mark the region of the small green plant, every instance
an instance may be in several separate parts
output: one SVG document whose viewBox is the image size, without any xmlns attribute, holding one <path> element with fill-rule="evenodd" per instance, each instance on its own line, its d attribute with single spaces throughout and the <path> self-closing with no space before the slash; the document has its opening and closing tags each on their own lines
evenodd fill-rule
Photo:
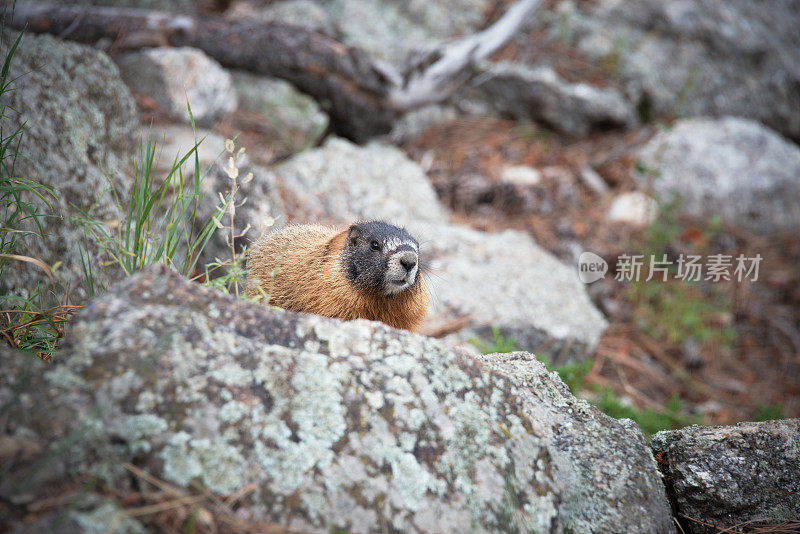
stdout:
<svg viewBox="0 0 800 534">
<path fill-rule="evenodd" d="M 548 371 L 557 373 L 573 395 L 577 395 L 580 391 L 584 389 L 584 379 L 591 371 L 594 366 L 594 360 L 588 360 L 581 362 L 568 363 L 560 366 L 553 366 L 547 357 L 536 356 L 544 364 Z"/>
<path fill-rule="evenodd" d="M 195 275 L 199 254 L 205 247 L 219 223 L 218 218 L 231 202 L 231 198 L 222 199 L 223 203 L 209 220 L 203 223 L 199 232 L 195 231 L 198 209 L 205 196 L 200 186 L 211 168 L 201 169 L 198 150 L 203 139 L 198 140 L 191 107 L 187 105 L 195 138 L 195 144 L 184 156 L 177 155 L 163 180 L 157 180 L 155 163 L 156 145 L 149 131 L 146 141 L 140 141 L 139 160 L 134 166 L 134 181 L 126 208 L 119 207 L 123 221 L 114 232 L 92 217 L 90 213 L 75 207 L 79 214 L 74 220 L 99 246 L 101 253 L 111 258 L 109 263 L 118 265 L 127 276 L 149 265 L 162 262 L 187 277 Z M 192 158 L 194 165 L 193 181 L 187 183 L 182 166 Z"/>
<path fill-rule="evenodd" d="M 64 326 L 69 320 L 71 313 L 79 306 L 70 306 L 66 301 L 66 293 L 58 295 L 51 286 L 37 284 L 31 293 L 25 297 L 7 294 L 0 298 L 3 308 L 0 312 L 6 318 L 3 326 L 2 335 L 7 343 L 13 347 L 26 352 L 34 353 L 45 360 L 49 360 L 52 353 L 55 349 L 58 341 L 64 334 Z M 58 303 L 58 297 L 64 299 L 63 303 Z"/>
<path fill-rule="evenodd" d="M 558 38 L 560 43 L 565 46 L 570 46 L 574 40 L 574 33 L 572 17 L 570 11 L 565 10 L 558 13 Z"/>
<path fill-rule="evenodd" d="M 55 198 L 52 189 L 16 175 L 16 163 L 19 156 L 24 124 L 14 127 L 9 131 L 9 118 L 18 112 L 3 98 L 0 107 L 0 214 L 1 219 L 0 236 L 0 280 L 4 279 L 5 270 L 10 261 L 20 261 L 19 246 L 26 238 L 32 237 L 44 239 L 46 235 L 42 225 L 44 217 L 53 212 L 50 202 Z M 0 74 L 0 98 L 12 91 L 13 80 L 9 79 L 11 60 L 22 39 L 21 33 L 14 43 L 9 47 Z M 47 214 L 42 212 L 42 208 L 47 208 Z"/>
<path fill-rule="evenodd" d="M 617 76 L 621 74 L 623 69 L 623 60 L 627 46 L 625 38 L 618 37 L 614 40 L 612 49 L 599 59 L 599 67 L 609 74 Z"/>
<path fill-rule="evenodd" d="M 675 116 L 685 116 L 687 113 L 687 103 L 692 101 L 696 95 L 701 82 L 700 77 L 703 73 L 703 67 L 699 62 L 692 65 L 683 83 L 679 89 L 676 96 L 672 111 Z"/>
<path fill-rule="evenodd" d="M 662 410 L 646 409 L 641 410 L 624 403 L 611 389 L 602 389 L 594 403 L 601 411 L 614 418 L 628 418 L 634 420 L 642 429 L 646 436 L 650 436 L 656 432 L 667 429 L 675 429 L 694 424 L 698 424 L 702 421 L 699 416 L 687 414 L 682 400 L 677 395 L 673 395 L 665 404 Z"/>
<path fill-rule="evenodd" d="M 758 405 L 756 408 L 754 417 L 756 421 L 766 421 L 782 419 L 784 418 L 783 409 L 782 405 L 778 404 L 773 404 L 771 405 Z"/>
<path fill-rule="evenodd" d="M 627 296 L 635 307 L 634 321 L 638 327 L 656 339 L 664 339 L 679 345 L 690 341 L 701 345 L 708 343 L 730 348 L 738 337 L 734 328 L 720 324 L 725 319 L 730 303 L 724 294 L 714 288 L 704 288 L 696 284 L 685 282 L 669 282 L 643 283 L 631 284 Z"/>
<path fill-rule="evenodd" d="M 688 227 L 678 219 L 677 214 L 681 201 L 679 197 L 675 196 L 661 204 L 658 216 L 645 232 L 643 242 L 644 258 L 660 258 L 667 253 L 673 262 L 669 269 L 668 279 L 664 281 L 657 277 L 647 282 L 644 270 L 642 276 L 630 283 L 625 294 L 634 309 L 634 321 L 638 327 L 656 339 L 662 339 L 678 345 L 688 342 L 726 347 L 730 348 L 737 338 L 735 329 L 723 323 L 730 314 L 731 303 L 722 288 L 701 282 L 678 278 L 678 265 L 675 261 L 675 250 L 687 251 L 685 255 L 701 256 L 709 251 L 710 243 L 721 233 L 722 223 L 719 217 L 711 217 L 703 228 Z M 643 169 L 639 172 L 649 173 L 649 169 Z"/>
<path fill-rule="evenodd" d="M 653 222 L 647 227 L 644 237 L 644 254 L 657 254 L 663 252 L 671 246 L 678 242 L 683 231 L 683 227 L 679 221 L 677 215 L 682 201 L 678 195 L 671 195 L 669 199 L 659 203 L 658 213 Z M 657 179 L 659 173 L 639 162 L 636 170 L 643 175 Z"/>
<path fill-rule="evenodd" d="M 506 337 L 501 334 L 499 328 L 492 326 L 491 331 L 492 339 L 488 343 L 476 337 L 471 338 L 469 342 L 479 349 L 484 354 L 516 352 L 518 350 L 516 340 L 510 337 Z"/>
<path fill-rule="evenodd" d="M 247 253 L 246 246 L 237 254 L 235 243 L 237 238 L 244 237 L 251 228 L 250 224 L 240 231 L 235 230 L 235 217 L 236 209 L 245 203 L 246 199 L 236 203 L 237 194 L 241 185 L 249 183 L 253 178 L 253 172 L 249 173 L 240 181 L 237 161 L 245 151 L 244 146 L 237 151 L 233 140 L 227 139 L 225 147 L 228 157 L 228 164 L 224 170 L 230 181 L 230 188 L 227 192 L 227 197 L 219 193 L 221 204 L 220 212 L 214 220 L 216 227 L 221 230 L 227 230 L 226 242 L 230 250 L 231 255 L 229 259 L 223 260 L 218 259 L 207 265 L 205 274 L 206 284 L 240 297 L 240 289 L 244 288 L 248 272 L 245 266 L 245 260 Z M 223 269 L 224 273 L 212 279 L 211 273 L 219 269 Z M 271 227 L 275 221 L 271 218 L 264 223 L 266 227 Z M 227 224 L 221 221 L 226 215 L 228 219 Z"/>
</svg>

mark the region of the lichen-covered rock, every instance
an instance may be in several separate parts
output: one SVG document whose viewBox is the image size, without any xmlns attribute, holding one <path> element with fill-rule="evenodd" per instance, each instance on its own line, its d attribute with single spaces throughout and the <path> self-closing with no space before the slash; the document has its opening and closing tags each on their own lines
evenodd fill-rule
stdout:
<svg viewBox="0 0 800 534">
<path fill-rule="evenodd" d="M 231 75 L 214 60 L 199 50 L 187 47 L 178 48 L 156 48 L 126 53 L 116 58 L 123 80 L 133 91 L 153 98 L 163 111 L 175 119 L 188 124 L 190 120 L 187 103 L 191 106 L 192 115 L 197 124 L 210 125 L 227 113 L 237 108 L 237 96 L 234 90 Z"/>
<path fill-rule="evenodd" d="M 746 119 L 726 117 L 720 119 L 700 118 L 677 121 L 671 129 L 657 135 L 639 151 L 640 167 L 646 171 L 638 177 L 666 201 L 674 192 L 681 197 L 680 208 L 698 216 L 718 215 L 729 222 L 762 234 L 800 230 L 800 148 L 761 124 Z"/>
<path fill-rule="evenodd" d="M 576 399 L 555 373 L 548 373 L 541 362 L 529 353 L 486 354 L 479 357 L 488 367 L 508 377 L 514 385 L 517 394 L 547 440 L 556 478 L 564 483 L 564 498 L 562 510 L 570 509 L 562 524 L 565 532 L 672 532 L 670 511 L 656 465 L 645 444 L 641 431 L 636 423 L 627 418 L 616 422 L 583 400 Z M 601 501 L 613 494 L 614 503 L 611 507 Z"/>
<path fill-rule="evenodd" d="M 589 299 L 577 278 L 576 272 L 536 245 L 530 237 L 520 232 L 484 233 L 447 223 L 447 216 L 422 168 L 397 149 L 376 144 L 360 147 L 336 138 L 322 148 L 300 154 L 276 169 L 285 193 L 291 197 L 289 212 L 302 222 L 323 220 L 342 224 L 362 219 L 379 218 L 408 228 L 420 240 L 422 253 L 428 260 L 428 282 L 432 290 L 431 312 L 440 319 L 467 318 L 471 328 L 455 336 L 461 341 L 487 333 L 493 325 L 517 339 L 520 348 L 535 351 L 545 347 L 547 355 L 554 358 L 582 359 L 593 349 L 606 326 L 605 320 Z"/>
<path fill-rule="evenodd" d="M 576 136 L 583 136 L 598 129 L 634 127 L 638 122 L 634 106 L 617 89 L 596 87 L 586 84 L 572 84 L 562 81 L 551 67 L 530 68 L 524 65 L 506 62 L 484 64 L 479 68 L 476 85 L 467 93 L 484 101 L 497 113 L 520 120 L 533 120 L 541 122 L 560 132 Z"/>
<path fill-rule="evenodd" d="M 16 176 L 51 186 L 55 189 L 57 200 L 53 205 L 56 217 L 42 218 L 44 231 L 50 235 L 43 241 L 37 238 L 25 238 L 26 249 L 17 253 L 37 257 L 49 265 L 62 262 L 55 275 L 71 286 L 73 302 L 80 302 L 86 296 L 81 256 L 81 246 L 91 259 L 97 255 L 95 245 L 87 242 L 82 227 L 71 220 L 79 213 L 76 207 L 87 212 L 99 222 L 113 224 L 119 220 L 115 198 L 126 199 L 132 167 L 137 119 L 133 100 L 126 86 L 121 82 L 117 68 L 106 55 L 90 47 L 61 41 L 48 35 L 25 34 L 12 60 L 8 79 L 13 81 L 10 91 L 3 95 L 3 101 L 20 113 L 7 112 L 4 122 L 4 136 L 21 123 L 25 125 L 16 165 Z M 38 281 L 47 281 L 43 273 L 31 265 L 15 262 L 2 281 L 11 291 L 21 293 L 32 292 Z M 99 261 L 94 273 L 96 285 L 107 285 L 115 278 L 112 270 L 99 269 Z M 0 53 L 3 58 L 16 35 L 7 30 L 3 34 Z M 20 230 L 33 230 L 33 221 L 28 220 Z"/>
<path fill-rule="evenodd" d="M 746 0 L 714 1 L 603 0 L 591 3 L 565 2 L 561 6 L 573 6 L 552 19 L 555 33 L 571 35 L 579 49 L 621 78 L 630 97 L 641 105 L 641 109 L 661 114 L 686 117 L 705 115 L 719 116 L 734 115 L 758 120 L 794 139 L 800 138 L 800 47 L 800 11 L 793 0 L 776 0 L 765 10 L 763 4 Z"/>
<path fill-rule="evenodd" d="M 651 445 L 666 479 L 668 492 L 678 513 L 696 520 L 682 522 L 687 532 L 709 533 L 746 524 L 751 528 L 800 519 L 800 418 L 759 423 L 745 423 L 724 427 L 707 427 L 693 426 L 674 431 L 664 431 L 654 434 Z"/>
<path fill-rule="evenodd" d="M 129 461 L 181 488 L 196 480 L 215 493 L 233 493 L 254 482 L 256 489 L 240 496 L 240 515 L 304 530 L 327 532 L 335 528 L 358 532 L 386 530 L 452 532 L 478 531 L 589 532 L 597 525 L 617 529 L 619 516 L 652 532 L 667 532 L 670 525 L 661 519 L 665 503 L 650 463 L 644 462 L 641 434 L 571 398 L 556 378 L 534 364 L 523 378 L 489 370 L 476 359 L 453 351 L 438 341 L 363 320 L 348 322 L 274 310 L 216 293 L 156 267 L 133 276 L 79 312 L 64 350 L 55 356 L 53 365 L 22 376 L 14 372 L 20 365 L 0 365 L 0 400 L 7 438 L 35 443 L 50 460 L 46 470 L 36 471 L 37 462 L 19 458 L 0 474 L 0 502 L 5 502 L 23 483 L 32 497 L 56 482 L 93 475 L 122 490 L 128 483 L 121 462 Z M 574 458 L 574 469 L 563 458 L 567 453 L 588 454 L 588 449 L 570 445 L 572 441 L 599 445 L 591 460 Z M 564 496 L 587 494 L 575 486 L 593 477 L 593 499 L 568 502 Z M 536 413 L 561 412 L 557 430 Z M 629 499 L 635 485 L 641 500 Z M 576 435 L 591 428 L 590 439 Z M 531 394 L 532 385 L 548 393 Z"/>
</svg>

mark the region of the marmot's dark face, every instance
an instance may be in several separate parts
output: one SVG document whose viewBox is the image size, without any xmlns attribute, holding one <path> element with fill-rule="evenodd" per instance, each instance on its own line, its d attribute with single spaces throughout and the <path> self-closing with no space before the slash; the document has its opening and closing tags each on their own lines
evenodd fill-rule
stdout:
<svg viewBox="0 0 800 534">
<path fill-rule="evenodd" d="M 358 287 L 381 292 L 387 296 L 396 295 L 415 286 L 419 279 L 419 243 L 403 229 L 381 221 L 369 221 L 354 224 L 349 228 L 347 245 L 342 252 L 342 260 L 349 280 Z"/>
</svg>

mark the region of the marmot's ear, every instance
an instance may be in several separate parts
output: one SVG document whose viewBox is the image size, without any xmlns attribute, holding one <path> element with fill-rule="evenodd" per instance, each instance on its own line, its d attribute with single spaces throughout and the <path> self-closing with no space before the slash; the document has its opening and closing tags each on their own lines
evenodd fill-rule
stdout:
<svg viewBox="0 0 800 534">
<path fill-rule="evenodd" d="M 357 245 L 358 241 L 362 236 L 362 234 L 360 230 L 356 224 L 350 226 L 348 233 L 348 242 L 352 245 Z"/>
</svg>

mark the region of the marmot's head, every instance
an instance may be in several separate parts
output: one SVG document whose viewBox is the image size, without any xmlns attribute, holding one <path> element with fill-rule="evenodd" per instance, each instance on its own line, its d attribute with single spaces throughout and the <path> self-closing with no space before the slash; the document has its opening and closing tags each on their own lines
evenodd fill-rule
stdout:
<svg viewBox="0 0 800 534">
<path fill-rule="evenodd" d="M 368 221 L 354 224 L 349 228 L 347 242 L 341 254 L 347 278 L 356 286 L 368 290 L 377 291 L 387 296 L 396 295 L 419 284 L 419 243 L 405 230 L 381 221 Z"/>
</svg>

